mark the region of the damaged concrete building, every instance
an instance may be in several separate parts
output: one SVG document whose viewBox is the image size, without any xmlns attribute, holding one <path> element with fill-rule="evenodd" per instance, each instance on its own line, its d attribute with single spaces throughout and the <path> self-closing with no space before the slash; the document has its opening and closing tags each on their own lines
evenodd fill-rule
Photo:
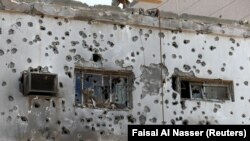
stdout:
<svg viewBox="0 0 250 141">
<path fill-rule="evenodd" d="M 134 124 L 250 124 L 250 113 L 246 107 L 250 105 L 250 77 L 249 73 L 250 69 L 250 26 L 236 21 L 196 16 L 184 14 L 178 15 L 172 13 L 147 11 L 142 12 L 138 9 L 129 9 L 123 10 L 115 7 L 101 6 L 89 7 L 85 5 L 64 5 L 39 2 L 26 2 L 15 0 L 0 0 L 0 91 L 1 95 L 0 120 L 0 141 L 69 141 L 127 140 L 127 125 Z"/>
</svg>

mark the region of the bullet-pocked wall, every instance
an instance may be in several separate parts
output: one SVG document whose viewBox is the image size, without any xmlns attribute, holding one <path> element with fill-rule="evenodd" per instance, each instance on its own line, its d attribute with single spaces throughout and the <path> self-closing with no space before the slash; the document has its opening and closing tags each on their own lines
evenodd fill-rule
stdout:
<svg viewBox="0 0 250 141">
<path fill-rule="evenodd" d="M 126 140 L 127 124 L 174 124 L 250 124 L 250 114 L 247 107 L 250 103 L 249 88 L 250 54 L 249 39 L 241 37 L 234 37 L 211 34 L 203 34 L 196 32 L 187 32 L 179 30 L 164 30 L 160 33 L 158 28 L 153 28 L 141 26 L 123 25 L 90 21 L 71 20 L 66 18 L 50 17 L 45 15 L 39 16 L 6 12 L 0 12 L 0 80 L 1 84 L 0 109 L 1 114 L 0 140 L 22 141 L 41 140 Z M 107 70 L 129 70 L 133 72 L 134 78 L 132 90 L 132 108 L 122 109 L 80 107 L 75 105 L 75 66 L 80 66 L 84 68 L 97 68 Z M 174 90 L 172 77 L 177 74 L 184 74 L 195 78 L 228 80 L 233 82 L 233 90 L 234 100 L 213 101 L 184 99 L 177 90 Z M 19 89 L 21 73 L 30 68 L 39 68 L 47 70 L 52 73 L 58 74 L 58 83 L 59 91 L 57 97 L 31 96 L 24 96 Z M 94 59 L 92 54 L 98 54 L 99 59 Z M 162 49 L 159 48 L 162 43 Z"/>
</svg>

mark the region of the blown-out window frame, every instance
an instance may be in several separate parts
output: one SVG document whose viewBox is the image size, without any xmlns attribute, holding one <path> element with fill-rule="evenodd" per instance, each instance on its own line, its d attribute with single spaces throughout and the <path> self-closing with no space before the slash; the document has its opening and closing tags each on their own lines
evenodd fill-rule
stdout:
<svg viewBox="0 0 250 141">
<path fill-rule="evenodd" d="M 228 101 L 235 101 L 233 83 L 234 82 L 229 80 L 213 79 L 200 78 L 185 76 L 173 76 L 172 79 L 172 88 L 179 93 L 180 93 L 181 97 L 181 99 L 197 100 L 206 101 L 215 101 L 219 102 Z M 222 93 L 220 96 L 223 98 L 219 98 L 219 95 L 212 96 L 211 93 L 209 94 L 207 90 L 205 89 L 208 89 L 209 86 L 211 90 L 216 90 L 216 88 L 219 92 L 219 89 L 226 92 L 223 97 Z M 194 94 L 192 86 L 196 86 L 194 85 L 199 86 L 200 92 L 201 92 L 200 95 L 195 95 L 198 97 L 194 97 Z M 213 94 L 218 94 L 218 92 L 216 92 Z"/>
<path fill-rule="evenodd" d="M 134 78 L 134 75 L 132 71 L 124 70 L 117 70 L 119 71 L 113 70 L 108 70 L 92 68 L 76 67 L 75 70 L 75 96 L 75 106 L 79 107 L 94 108 L 98 108 L 119 109 L 131 109 L 133 101 L 132 100 L 132 90 Z M 109 94 L 108 101 L 113 105 L 99 106 L 88 106 L 88 105 L 84 99 L 85 98 L 83 92 L 87 89 L 84 85 L 84 79 L 86 75 L 88 75 L 99 76 L 102 82 L 97 82 L 101 84 L 100 86 L 96 85 L 95 84 L 94 92 L 92 93 L 96 93 L 96 92 L 104 87 L 109 87 Z M 116 85 L 117 87 L 113 89 L 111 89 L 112 85 L 112 81 L 115 77 L 116 78 L 122 79 L 128 81 L 120 87 L 123 89 L 125 89 L 125 93 L 120 92 L 122 96 L 126 97 L 125 102 L 126 100 L 126 104 L 120 104 L 116 103 L 114 97 L 117 96 L 118 94 L 115 95 L 111 93 L 119 88 L 116 88 L 120 86 Z M 77 74 L 81 74 L 81 97 L 80 101 L 77 102 L 77 86 L 76 81 L 80 81 L 77 78 Z M 104 78 L 108 79 L 109 80 L 109 84 L 108 85 L 104 85 Z M 100 92 L 103 93 L 103 91 Z M 79 87 L 78 90 L 80 89 Z"/>
</svg>

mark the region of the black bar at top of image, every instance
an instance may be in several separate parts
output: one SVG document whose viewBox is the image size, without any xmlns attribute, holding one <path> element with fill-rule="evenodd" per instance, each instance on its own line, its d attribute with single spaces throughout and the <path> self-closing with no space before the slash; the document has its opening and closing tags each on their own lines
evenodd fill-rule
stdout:
<svg viewBox="0 0 250 141">
<path fill-rule="evenodd" d="M 201 141 L 205 140 L 214 141 L 220 140 L 231 139 L 239 141 L 243 140 L 245 141 L 250 140 L 250 125 L 128 125 L 128 141 L 149 139 L 152 140 L 154 139 L 158 141 L 165 141 L 168 139 L 192 139 L 192 141 L 197 140 Z"/>
</svg>

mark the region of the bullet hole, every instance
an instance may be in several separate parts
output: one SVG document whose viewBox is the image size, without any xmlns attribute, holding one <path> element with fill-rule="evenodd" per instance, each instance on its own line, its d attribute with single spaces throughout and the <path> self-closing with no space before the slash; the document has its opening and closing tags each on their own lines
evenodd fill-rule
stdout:
<svg viewBox="0 0 250 141">
<path fill-rule="evenodd" d="M 29 22 L 27 23 L 29 27 L 33 27 L 33 23 L 31 22 Z"/>
<path fill-rule="evenodd" d="M 44 31 L 45 29 L 46 31 L 46 27 L 42 26 L 40 26 L 40 30 Z"/>
<path fill-rule="evenodd" d="M 174 101 L 173 103 L 172 101 L 172 105 L 178 105 L 178 101 Z"/>
<path fill-rule="evenodd" d="M 8 64 L 8 68 L 14 68 L 15 67 L 15 63 L 11 62 Z"/>
<path fill-rule="evenodd" d="M 210 50 L 212 51 L 216 49 L 216 47 L 214 46 L 210 46 Z"/>
<path fill-rule="evenodd" d="M 231 38 L 229 40 L 234 44 L 235 43 L 235 39 Z"/>
<path fill-rule="evenodd" d="M 236 44 L 238 48 L 240 45 L 239 43 Z"/>
<path fill-rule="evenodd" d="M 11 39 L 7 39 L 6 42 L 8 44 L 10 44 L 12 42 Z"/>
<path fill-rule="evenodd" d="M 114 45 L 114 43 L 110 41 L 107 41 L 107 44 L 111 47 L 115 46 Z"/>
<path fill-rule="evenodd" d="M 97 54 L 93 54 L 92 56 L 92 60 L 95 62 L 101 62 L 102 58 L 101 55 Z"/>
<path fill-rule="evenodd" d="M 203 62 L 201 62 L 201 66 L 204 66 L 202 67 L 206 66 L 206 64 L 203 60 Z"/>
<path fill-rule="evenodd" d="M 61 123 L 60 119 L 59 121 L 58 119 L 57 124 L 60 125 Z"/>
<path fill-rule="evenodd" d="M 10 102 L 14 101 L 14 97 L 12 96 L 8 96 L 8 99 Z"/>
<path fill-rule="evenodd" d="M 70 130 L 63 126 L 62 129 L 62 134 L 70 134 Z"/>
<path fill-rule="evenodd" d="M 240 97 L 241 100 L 244 100 L 244 97 Z"/>
<path fill-rule="evenodd" d="M 45 53 L 45 56 L 48 57 L 50 55 L 47 53 Z"/>
<path fill-rule="evenodd" d="M 165 36 L 166 35 L 162 32 L 159 32 L 158 35 L 160 38 L 164 38 Z"/>
<path fill-rule="evenodd" d="M 75 46 L 80 43 L 77 41 L 71 41 L 71 46 Z"/>
<path fill-rule="evenodd" d="M 155 102 L 153 103 L 158 104 L 159 102 L 159 100 L 157 99 L 153 101 Z"/>
<path fill-rule="evenodd" d="M 202 59 L 202 54 L 198 54 L 198 58 L 201 59 Z"/>
<path fill-rule="evenodd" d="M 11 122 L 12 118 L 13 117 L 9 116 L 7 118 L 7 122 Z"/>
<path fill-rule="evenodd" d="M 183 67 L 185 71 L 188 71 L 192 68 L 188 65 L 184 65 Z"/>
<path fill-rule="evenodd" d="M 173 99 L 175 100 L 177 97 L 177 93 L 173 93 L 172 96 Z"/>
<path fill-rule="evenodd" d="M 69 52 L 74 53 L 76 53 L 76 49 L 70 49 Z"/>
<path fill-rule="evenodd" d="M 196 60 L 196 63 L 199 64 L 201 63 L 201 60 Z"/>
<path fill-rule="evenodd" d="M 175 120 L 173 119 L 171 119 L 171 124 L 174 125 L 175 125 Z"/>
<path fill-rule="evenodd" d="M 139 52 L 137 50 L 136 55 L 139 55 Z M 163 57 L 165 60 L 165 56 L 164 58 L 165 54 L 164 53 Z"/>
<path fill-rule="evenodd" d="M 135 53 L 133 52 L 131 52 L 131 57 L 135 57 Z"/>
<path fill-rule="evenodd" d="M 212 73 L 212 71 L 211 70 L 207 70 L 208 74 L 211 75 Z"/>
<path fill-rule="evenodd" d="M 72 58 L 69 54 L 68 56 L 67 54 L 66 59 L 68 62 L 72 61 Z"/>
<path fill-rule="evenodd" d="M 16 22 L 16 25 L 19 27 L 21 27 L 21 22 Z"/>
<path fill-rule="evenodd" d="M 166 99 L 165 102 L 166 105 L 170 102 Z"/>
<path fill-rule="evenodd" d="M 78 54 L 74 56 L 74 61 L 77 61 L 81 59 L 81 56 Z"/>
<path fill-rule="evenodd" d="M 244 81 L 244 85 L 248 86 L 248 81 Z"/>
<path fill-rule="evenodd" d="M 72 78 L 72 76 L 71 72 L 65 72 L 66 75 L 70 78 Z"/>
<path fill-rule="evenodd" d="M 157 122 L 157 118 L 155 117 L 154 116 L 151 120 L 152 123 L 156 123 Z"/>
<path fill-rule="evenodd" d="M 144 125 L 146 122 L 146 116 L 142 115 L 139 116 L 139 121 L 141 125 Z"/>
<path fill-rule="evenodd" d="M 12 72 L 15 73 L 16 73 L 16 69 L 12 69 Z"/>
<path fill-rule="evenodd" d="M 100 45 L 100 43 L 95 40 L 93 40 L 93 44 L 97 47 L 101 46 Z"/>
<path fill-rule="evenodd" d="M 36 35 L 35 38 L 34 42 L 41 41 L 41 39 L 39 35 Z"/>
<path fill-rule="evenodd" d="M 28 63 L 31 63 L 32 61 L 29 57 L 27 60 Z"/>
<path fill-rule="evenodd" d="M 218 109 L 216 108 L 214 108 L 213 111 L 215 113 L 217 113 Z"/>
<path fill-rule="evenodd" d="M 183 120 L 182 124 L 184 125 L 188 125 L 188 120 Z"/>
<path fill-rule="evenodd" d="M 132 39 L 133 42 L 136 42 L 138 40 L 138 36 L 133 36 Z"/>
<path fill-rule="evenodd" d="M 225 70 L 224 66 L 223 68 L 222 66 L 221 71 L 224 72 Z"/>
<path fill-rule="evenodd" d="M 172 45 L 173 47 L 178 48 L 178 44 L 175 42 L 173 42 Z"/>
<path fill-rule="evenodd" d="M 193 48 L 190 50 L 193 52 L 195 52 L 195 49 Z"/>
<path fill-rule="evenodd" d="M 147 113 L 149 113 L 150 112 L 150 108 L 147 106 L 144 107 L 144 112 Z"/>
<path fill-rule="evenodd" d="M 93 38 L 96 39 L 97 38 L 97 34 L 95 33 L 93 33 Z"/>
<path fill-rule="evenodd" d="M 34 102 L 33 105 L 35 108 L 39 108 L 40 106 L 40 104 L 36 102 Z"/>
<path fill-rule="evenodd" d="M 239 86 L 239 83 L 236 83 L 236 86 Z"/>
<path fill-rule="evenodd" d="M 12 48 L 11 51 L 12 54 L 14 54 L 18 51 L 17 50 L 16 48 Z M 0 56 L 1 56 L 1 55 L 0 54 Z"/>
<path fill-rule="evenodd" d="M 244 114 L 242 114 L 242 118 L 245 118 L 247 116 Z"/>
<path fill-rule="evenodd" d="M 23 42 L 27 42 L 27 38 L 23 38 L 22 40 Z"/>
<path fill-rule="evenodd" d="M 49 31 L 46 33 L 50 36 L 53 34 L 51 33 L 53 32 Z"/>
<path fill-rule="evenodd" d="M 60 21 L 57 23 L 60 27 L 62 24 L 62 22 Z"/>
<path fill-rule="evenodd" d="M 240 66 L 240 70 L 243 70 L 245 68 L 242 66 Z"/>
<path fill-rule="evenodd" d="M 4 54 L 4 52 L 1 48 L 0 50 L 0 56 L 3 56 Z"/>
<path fill-rule="evenodd" d="M 219 37 L 217 35 L 215 38 L 215 41 L 219 41 Z"/>
<path fill-rule="evenodd" d="M 184 100 L 183 100 L 180 102 L 182 110 L 185 110 L 187 108 Z"/>
<path fill-rule="evenodd" d="M 190 43 L 190 40 L 185 40 L 183 41 L 185 45 L 186 44 Z"/>
<path fill-rule="evenodd" d="M 177 58 L 176 54 L 172 54 L 172 58 L 175 59 Z"/>
<path fill-rule="evenodd" d="M 2 117 L 4 114 L 5 116 L 5 112 L 1 112 Z"/>
<path fill-rule="evenodd" d="M 8 34 L 10 35 L 14 34 L 14 30 L 13 29 L 9 29 Z"/>
<path fill-rule="evenodd" d="M 233 54 L 234 53 L 230 51 L 229 54 L 229 56 L 232 56 Z"/>
<path fill-rule="evenodd" d="M 34 43 L 31 41 L 29 41 L 29 45 L 32 45 Z"/>
<path fill-rule="evenodd" d="M 68 71 L 69 69 L 69 67 L 68 66 L 64 66 L 64 71 Z"/>
<path fill-rule="evenodd" d="M 42 24 L 44 22 L 42 21 L 44 20 L 40 19 L 38 20 L 39 24 Z"/>
<path fill-rule="evenodd" d="M 63 83 L 61 82 L 59 82 L 59 87 L 62 88 L 63 88 Z"/>
<path fill-rule="evenodd" d="M 48 118 L 45 119 L 46 123 L 47 123 L 51 120 Z"/>
<path fill-rule="evenodd" d="M 26 122 L 28 121 L 27 117 L 23 116 L 19 117 L 21 118 L 21 121 Z"/>
<path fill-rule="evenodd" d="M 65 33 L 65 36 L 69 36 L 69 32 L 67 30 Z"/>
</svg>

